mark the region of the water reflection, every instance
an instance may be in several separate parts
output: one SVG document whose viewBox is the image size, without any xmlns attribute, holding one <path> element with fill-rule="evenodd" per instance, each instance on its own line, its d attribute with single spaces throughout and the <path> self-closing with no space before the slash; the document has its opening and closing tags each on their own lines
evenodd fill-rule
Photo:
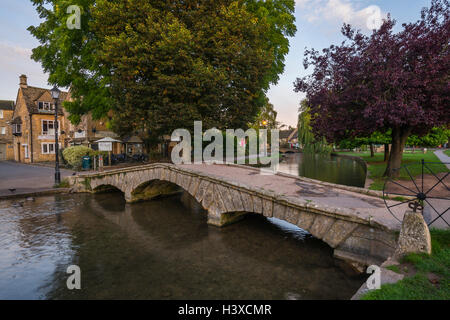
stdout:
<svg viewBox="0 0 450 320">
<path fill-rule="evenodd" d="M 366 172 L 363 164 L 350 158 L 317 154 L 308 154 L 299 153 L 295 154 L 288 154 L 280 164 L 279 171 L 318 180 L 344 185 L 360 187 L 364 187 L 366 176 Z"/>
<path fill-rule="evenodd" d="M 217 299 L 349 299 L 363 281 L 360 277 L 350 277 L 335 265 L 331 248 L 302 230 L 282 221 L 251 215 L 239 223 L 221 229 L 206 225 L 206 214 L 192 198 L 186 195 L 130 205 L 125 203 L 119 192 L 114 194 L 55 196 L 38 198 L 34 203 L 25 202 L 15 207 L 8 201 L 0 203 L 0 299 Z M 66 287 L 66 268 L 72 264 L 80 265 L 82 273 L 82 291 L 69 291 Z"/>
</svg>

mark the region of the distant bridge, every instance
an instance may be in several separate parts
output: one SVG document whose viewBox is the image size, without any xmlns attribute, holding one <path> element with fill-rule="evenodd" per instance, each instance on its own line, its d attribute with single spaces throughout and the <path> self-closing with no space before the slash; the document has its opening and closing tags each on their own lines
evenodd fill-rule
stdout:
<svg viewBox="0 0 450 320">
<path fill-rule="evenodd" d="M 337 185 L 280 173 L 273 175 L 261 175 L 258 169 L 235 165 L 194 165 L 150 164 L 90 174 L 81 174 L 69 178 L 74 192 L 98 192 L 114 188 L 123 192 L 127 203 L 148 200 L 163 195 L 168 195 L 180 192 L 180 188 L 192 195 L 207 211 L 209 224 L 221 227 L 239 220 L 249 213 L 254 213 L 287 221 L 309 232 L 315 237 L 324 241 L 334 249 L 334 255 L 351 263 L 361 271 L 363 266 L 381 263 L 393 254 L 396 247 L 397 235 L 400 225 L 387 211 L 379 192 L 358 188 Z"/>
</svg>

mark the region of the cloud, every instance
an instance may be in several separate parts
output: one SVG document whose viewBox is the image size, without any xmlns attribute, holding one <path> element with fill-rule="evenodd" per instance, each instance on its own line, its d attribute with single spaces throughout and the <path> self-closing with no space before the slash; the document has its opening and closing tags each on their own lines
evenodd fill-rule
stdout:
<svg viewBox="0 0 450 320">
<path fill-rule="evenodd" d="M 332 25 L 340 25 L 343 23 L 348 23 L 355 27 L 365 30 L 370 30 L 379 28 L 382 24 L 382 20 L 386 18 L 387 14 L 382 12 L 379 7 L 375 5 L 371 5 L 361 9 L 357 8 L 351 0 L 296 0 L 300 14 L 304 18 L 309 22 L 314 23 L 321 23 L 326 22 Z"/>
<path fill-rule="evenodd" d="M 27 74 L 29 84 L 33 86 L 42 86 L 47 87 L 47 76 L 44 74 L 40 65 L 31 59 L 31 49 L 8 43 L 9 42 L 0 41 L 0 69 L 2 72 L 2 77 L 0 77 L 0 99 L 8 99 L 15 100 L 17 92 L 20 74 Z"/>
<path fill-rule="evenodd" d="M 7 54 L 20 55 L 20 56 L 29 58 L 31 54 L 31 49 L 25 48 L 19 46 L 7 44 L 7 43 L 2 41 L 1 43 L 0 41 L 0 51 L 3 53 Z"/>
</svg>

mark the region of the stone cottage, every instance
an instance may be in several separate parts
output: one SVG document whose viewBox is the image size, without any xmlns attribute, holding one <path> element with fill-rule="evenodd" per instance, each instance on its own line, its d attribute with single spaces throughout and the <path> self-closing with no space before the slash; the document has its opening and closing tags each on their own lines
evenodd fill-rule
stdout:
<svg viewBox="0 0 450 320">
<path fill-rule="evenodd" d="M 14 106 L 14 101 L 0 100 L 0 161 L 9 160 L 13 160 L 14 158 L 13 141 L 12 130 L 9 124 L 12 119 L 15 105 Z"/>
<path fill-rule="evenodd" d="M 54 121 L 55 107 L 54 102 L 49 89 L 33 87 L 28 85 L 26 75 L 20 75 L 20 86 L 17 94 L 16 105 L 11 123 L 13 137 L 14 160 L 18 162 L 30 163 L 35 162 L 54 161 L 55 157 L 55 126 Z M 59 133 L 59 143 L 60 147 L 66 147 L 66 120 L 62 106 L 58 111 Z M 58 104 L 61 107 L 67 96 L 67 92 L 61 92 Z"/>
</svg>

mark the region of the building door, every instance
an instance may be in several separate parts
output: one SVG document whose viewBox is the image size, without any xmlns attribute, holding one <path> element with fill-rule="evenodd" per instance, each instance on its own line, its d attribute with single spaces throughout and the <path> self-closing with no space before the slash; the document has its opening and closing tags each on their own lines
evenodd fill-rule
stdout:
<svg viewBox="0 0 450 320">
<path fill-rule="evenodd" d="M 20 162 L 21 162 L 21 156 L 20 143 L 17 143 L 17 161 Z"/>
<path fill-rule="evenodd" d="M 2 161 L 6 160 L 6 144 L 0 143 L 0 161 Z"/>
</svg>

